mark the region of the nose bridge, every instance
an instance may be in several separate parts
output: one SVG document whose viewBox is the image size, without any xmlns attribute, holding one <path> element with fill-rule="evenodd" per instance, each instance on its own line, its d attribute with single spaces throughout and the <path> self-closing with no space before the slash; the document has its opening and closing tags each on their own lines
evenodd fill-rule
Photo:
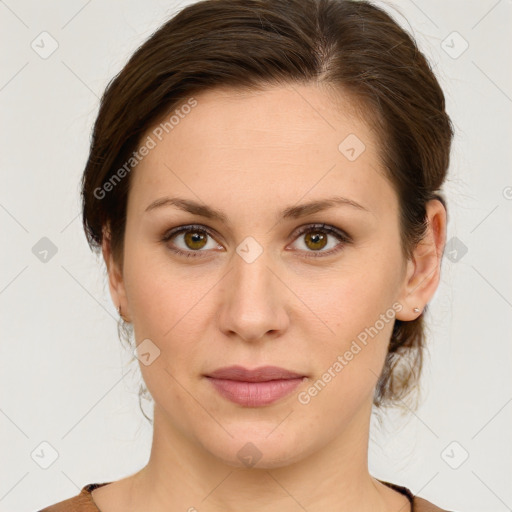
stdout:
<svg viewBox="0 0 512 512">
<path fill-rule="evenodd" d="M 232 271 L 228 273 L 229 279 L 228 284 L 224 290 L 225 295 L 220 318 L 222 330 L 235 332 L 245 340 L 257 339 L 263 336 L 269 331 L 281 330 L 284 325 L 284 311 L 280 302 L 279 280 L 276 279 L 269 267 L 271 267 L 270 254 L 259 244 L 254 240 L 245 240 L 238 246 L 231 262 L 233 266 Z"/>
<path fill-rule="evenodd" d="M 262 307 L 257 302 L 262 301 L 269 306 L 272 301 L 273 282 L 274 276 L 268 268 L 271 264 L 269 256 L 269 252 L 264 250 L 262 246 L 254 240 L 246 240 L 239 244 L 236 250 L 237 254 L 233 258 L 232 263 L 234 267 L 231 278 L 232 282 L 231 288 L 237 299 L 237 303 L 241 304 L 245 301 L 251 302 L 255 302 L 255 307 Z"/>
</svg>

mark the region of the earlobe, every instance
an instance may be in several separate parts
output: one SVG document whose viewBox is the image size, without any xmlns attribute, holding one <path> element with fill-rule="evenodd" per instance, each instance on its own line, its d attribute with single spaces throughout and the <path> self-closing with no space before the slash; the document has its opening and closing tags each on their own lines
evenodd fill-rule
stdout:
<svg viewBox="0 0 512 512">
<path fill-rule="evenodd" d="M 446 210 L 439 200 L 435 199 L 428 202 L 426 207 L 428 222 L 428 227 L 425 237 L 414 249 L 412 259 L 408 261 L 400 298 L 403 308 L 395 317 L 400 320 L 410 321 L 415 319 L 419 316 L 433 296 L 438 286 L 440 279 L 441 263 L 446 237 Z"/>
</svg>

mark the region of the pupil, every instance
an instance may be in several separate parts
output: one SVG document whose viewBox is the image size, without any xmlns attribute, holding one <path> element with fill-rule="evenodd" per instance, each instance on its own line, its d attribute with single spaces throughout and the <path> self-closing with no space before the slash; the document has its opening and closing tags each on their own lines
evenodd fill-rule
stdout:
<svg viewBox="0 0 512 512">
<path fill-rule="evenodd" d="M 317 249 L 322 248 L 325 246 L 325 236 L 322 234 L 317 232 L 317 234 L 308 234 L 307 237 L 308 238 L 310 243 L 314 244 L 312 245 L 317 245 L 318 246 L 313 248 Z M 321 246 L 319 248 L 318 245 L 320 242 Z"/>
<path fill-rule="evenodd" d="M 190 231 L 185 234 L 185 238 L 186 242 L 189 246 L 190 247 L 195 249 L 202 248 L 205 244 L 205 238 L 203 233 Z M 199 246 L 197 245 L 195 244 L 199 244 Z"/>
</svg>

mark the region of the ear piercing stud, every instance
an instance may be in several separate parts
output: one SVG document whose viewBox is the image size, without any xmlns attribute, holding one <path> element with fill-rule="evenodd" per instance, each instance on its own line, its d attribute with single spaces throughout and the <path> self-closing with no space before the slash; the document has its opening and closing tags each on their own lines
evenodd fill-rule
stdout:
<svg viewBox="0 0 512 512">
<path fill-rule="evenodd" d="M 416 307 L 415 307 L 413 311 L 416 313 L 420 312 L 420 309 Z"/>
</svg>

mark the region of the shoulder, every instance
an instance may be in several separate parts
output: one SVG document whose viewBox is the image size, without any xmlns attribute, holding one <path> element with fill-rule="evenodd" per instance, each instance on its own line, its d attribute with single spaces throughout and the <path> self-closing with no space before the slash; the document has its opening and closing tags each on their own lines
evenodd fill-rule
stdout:
<svg viewBox="0 0 512 512">
<path fill-rule="evenodd" d="M 92 483 L 88 484 L 81 489 L 80 493 L 72 497 L 56 503 L 38 511 L 39 512 L 99 512 L 99 511 L 91 497 L 91 491 L 101 486 L 106 485 L 111 482 L 107 482 L 103 483 Z"/>
<path fill-rule="evenodd" d="M 413 499 L 413 503 L 412 512 L 455 512 L 453 511 L 448 511 L 445 509 L 440 508 L 432 503 L 422 498 L 415 496 Z"/>
<path fill-rule="evenodd" d="M 406 496 L 409 500 L 411 504 L 411 512 L 456 512 L 454 511 L 449 511 L 436 505 L 425 499 L 413 494 L 409 488 L 396 484 L 382 480 L 378 480 L 382 483 L 400 493 Z"/>
</svg>

